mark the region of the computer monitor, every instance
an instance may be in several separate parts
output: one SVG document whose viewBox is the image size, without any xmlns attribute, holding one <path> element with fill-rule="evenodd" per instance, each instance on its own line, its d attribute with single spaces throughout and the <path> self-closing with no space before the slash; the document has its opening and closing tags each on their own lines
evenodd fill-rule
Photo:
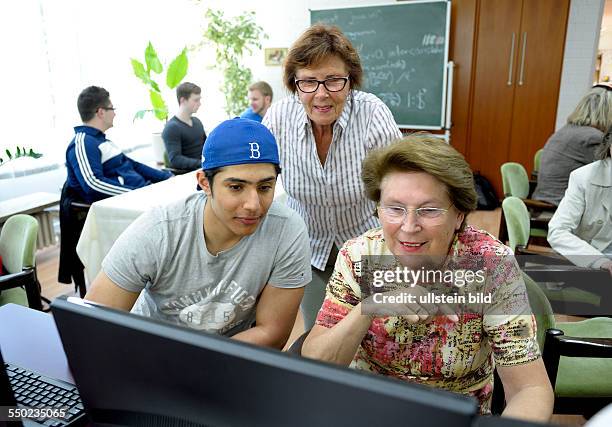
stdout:
<svg viewBox="0 0 612 427">
<path fill-rule="evenodd" d="M 133 425 L 294 426 L 332 425 L 336 426 L 411 425 L 422 427 L 446 425 L 469 426 L 478 412 L 475 399 L 449 392 L 323 363 L 244 343 L 224 337 L 191 330 L 108 308 L 92 305 L 77 298 L 57 298 L 51 307 L 71 369 L 87 413 L 94 424 L 107 425 Z"/>
</svg>

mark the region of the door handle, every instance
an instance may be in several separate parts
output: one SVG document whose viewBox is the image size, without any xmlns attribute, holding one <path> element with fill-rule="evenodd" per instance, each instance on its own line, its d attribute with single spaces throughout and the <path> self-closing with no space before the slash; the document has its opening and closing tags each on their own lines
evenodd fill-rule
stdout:
<svg viewBox="0 0 612 427">
<path fill-rule="evenodd" d="M 507 85 L 510 86 L 512 85 L 513 64 L 514 55 L 515 39 L 516 35 L 513 31 L 511 41 L 511 46 L 509 62 L 508 78 Z"/>
<path fill-rule="evenodd" d="M 519 77 L 519 83 L 518 81 L 519 86 L 522 86 L 524 82 L 524 69 L 525 61 L 527 37 L 527 32 L 524 32 L 523 35 L 522 51 L 521 56 L 521 61 Z"/>
</svg>

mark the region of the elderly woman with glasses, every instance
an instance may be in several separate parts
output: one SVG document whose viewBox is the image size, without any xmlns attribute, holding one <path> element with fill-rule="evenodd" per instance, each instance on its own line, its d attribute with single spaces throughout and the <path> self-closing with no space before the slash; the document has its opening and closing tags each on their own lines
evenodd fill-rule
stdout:
<svg viewBox="0 0 612 427">
<path fill-rule="evenodd" d="M 382 225 L 346 242 L 340 250 L 324 301 L 314 326 L 305 341 L 301 352 L 305 356 L 473 396 L 479 400 L 481 414 L 490 413 L 494 368 L 503 382 L 507 405 L 503 415 L 542 421 L 547 421 L 552 412 L 553 394 L 541 357 L 536 337 L 536 323 L 530 311 L 524 281 L 510 250 L 489 234 L 465 224 L 466 216 L 475 209 L 477 199 L 471 170 L 462 156 L 448 144 L 436 138 L 414 135 L 370 153 L 364 162 L 362 176 L 368 198 L 376 203 Z M 383 293 L 371 293 L 371 277 L 377 278 L 376 272 L 363 266 L 369 259 L 372 265 L 395 265 L 420 276 L 402 276 L 395 267 L 383 271 L 386 283 Z M 428 297 L 479 295 L 474 289 L 486 289 L 491 298 L 483 304 L 466 304 L 449 298 L 434 304 Z M 445 286 L 449 292 L 445 294 L 432 292 Z M 466 285 L 467 269 L 475 275 Z M 454 279 L 446 280 L 448 270 L 455 274 Z M 429 276 L 429 272 L 442 274 Z"/>
<path fill-rule="evenodd" d="M 361 163 L 370 149 L 384 146 L 401 137 L 401 133 L 390 111 L 384 103 L 374 95 L 357 90 L 362 83 L 363 73 L 359 56 L 347 37 L 336 27 L 318 24 L 313 26 L 300 36 L 290 49 L 284 64 L 284 84 L 293 95 L 272 105 L 262 121 L 274 134 L 279 145 L 283 184 L 288 196 L 288 205 L 299 212 L 308 226 L 312 253 L 313 282 L 306 288 L 302 306 L 306 329 L 311 327 L 323 300 L 326 284 L 331 274 L 338 249 L 346 239 L 354 237 L 379 224 L 373 214 L 374 204 L 365 198 L 360 179 Z"/>
</svg>

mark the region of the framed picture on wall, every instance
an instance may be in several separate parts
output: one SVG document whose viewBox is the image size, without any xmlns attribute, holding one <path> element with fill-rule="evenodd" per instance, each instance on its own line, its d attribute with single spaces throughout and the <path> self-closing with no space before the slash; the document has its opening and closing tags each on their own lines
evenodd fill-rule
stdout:
<svg viewBox="0 0 612 427">
<path fill-rule="evenodd" d="M 281 66 L 288 52 L 288 48 L 264 48 L 265 62 L 265 66 Z"/>
</svg>

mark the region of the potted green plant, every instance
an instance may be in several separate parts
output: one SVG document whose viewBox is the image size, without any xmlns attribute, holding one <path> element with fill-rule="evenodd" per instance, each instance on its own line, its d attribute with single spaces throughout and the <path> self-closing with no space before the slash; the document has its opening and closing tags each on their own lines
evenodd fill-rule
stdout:
<svg viewBox="0 0 612 427">
<path fill-rule="evenodd" d="M 149 42 L 144 53 L 144 64 L 137 59 L 131 58 L 131 62 L 134 74 L 138 78 L 146 85 L 149 91 L 149 96 L 152 108 L 138 111 L 134 116 L 134 120 L 143 118 L 147 112 L 151 112 L 159 120 L 165 124 L 168 118 L 168 105 L 165 101 L 159 84 L 154 79 L 154 74 L 162 74 L 164 67 L 158 56 L 156 51 L 151 42 Z M 184 48 L 170 63 L 167 67 L 166 76 L 166 86 L 170 89 L 176 88 L 186 76 L 188 68 L 187 48 Z M 163 163 L 164 148 L 160 132 L 153 134 L 152 144 L 154 149 L 155 156 L 157 163 Z"/>
<path fill-rule="evenodd" d="M 222 11 L 208 9 L 205 14 L 207 26 L 203 34 L 204 41 L 214 44 L 216 56 L 216 68 L 222 71 L 224 78 L 222 90 L 225 96 L 225 110 L 228 115 L 233 116 L 239 115 L 248 105 L 247 96 L 248 87 L 252 82 L 252 72 L 240 62 L 245 53 L 252 53 L 253 48 L 262 48 L 259 39 L 267 37 L 262 28 L 255 23 L 255 12 L 246 12 L 231 19 L 225 19 Z"/>
<path fill-rule="evenodd" d="M 36 159 L 42 157 L 42 154 L 34 152 L 34 150 L 30 148 L 29 150 L 24 147 L 17 146 L 14 152 L 9 149 L 5 149 L 5 153 L 8 159 L 6 162 L 1 156 L 0 159 L 0 166 L 7 163 L 12 160 L 22 157 L 30 157 Z"/>
</svg>

